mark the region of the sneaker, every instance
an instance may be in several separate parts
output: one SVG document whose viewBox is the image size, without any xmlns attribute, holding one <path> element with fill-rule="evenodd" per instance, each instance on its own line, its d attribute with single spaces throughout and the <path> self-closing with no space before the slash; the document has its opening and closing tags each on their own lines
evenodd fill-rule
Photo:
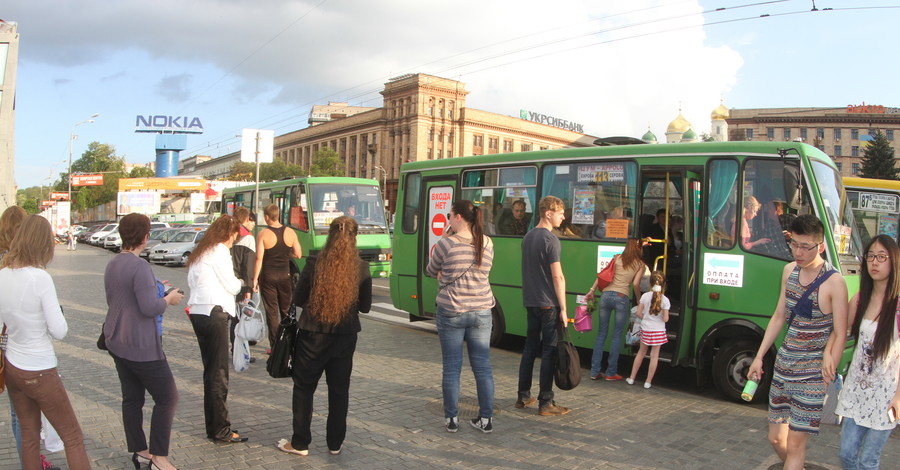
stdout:
<svg viewBox="0 0 900 470">
<path fill-rule="evenodd" d="M 470 423 L 473 427 L 485 433 L 491 433 L 493 429 L 492 424 L 492 418 L 486 418 L 476 417 L 471 420 Z"/>
<path fill-rule="evenodd" d="M 590 378 L 592 380 L 600 380 L 604 378 L 604 374 L 603 373 L 599 373 L 595 375 L 591 375 Z"/>
<path fill-rule="evenodd" d="M 535 405 L 537 403 L 537 399 L 533 397 L 529 397 L 527 398 L 521 398 L 515 403 L 515 407 L 520 409 Z"/>
<path fill-rule="evenodd" d="M 458 430 L 458 421 L 457 417 L 452 417 L 454 418 L 445 418 L 445 425 L 447 432 L 452 433 L 456 433 Z"/>
<path fill-rule="evenodd" d="M 623 377 L 621 375 L 617 374 L 613 375 L 609 375 L 605 376 L 605 380 L 608 381 L 619 381 L 623 380 Z"/>
<path fill-rule="evenodd" d="M 553 400 L 545 405 L 544 405 L 539 408 L 539 415 L 544 416 L 548 416 L 561 415 L 568 414 L 571 410 L 568 408 L 557 405 Z"/>
<path fill-rule="evenodd" d="M 645 382 L 644 387 L 646 389 L 652 388 L 651 387 L 651 383 L 649 382 Z"/>
<path fill-rule="evenodd" d="M 634 384 L 634 380 L 631 378 L 626 378 L 625 380 L 628 385 L 632 385 Z"/>
</svg>

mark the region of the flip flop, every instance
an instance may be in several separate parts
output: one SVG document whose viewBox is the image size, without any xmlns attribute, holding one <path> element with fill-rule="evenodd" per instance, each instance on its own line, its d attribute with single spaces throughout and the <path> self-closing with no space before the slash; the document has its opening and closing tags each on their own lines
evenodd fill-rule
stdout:
<svg viewBox="0 0 900 470">
<path fill-rule="evenodd" d="M 277 448 L 282 451 L 288 453 L 294 454 L 302 456 L 307 456 L 309 452 L 308 450 L 299 450 L 286 447 L 291 443 L 286 439 L 280 439 L 277 443 Z"/>
</svg>

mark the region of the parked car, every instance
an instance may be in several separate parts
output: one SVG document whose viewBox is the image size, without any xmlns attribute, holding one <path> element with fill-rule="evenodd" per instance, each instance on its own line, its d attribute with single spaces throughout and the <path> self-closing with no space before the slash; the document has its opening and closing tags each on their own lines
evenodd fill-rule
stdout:
<svg viewBox="0 0 900 470">
<path fill-rule="evenodd" d="M 78 241 L 82 243 L 88 243 L 91 235 L 92 235 L 107 225 L 105 224 L 98 224 L 92 226 L 78 235 Z"/>
<path fill-rule="evenodd" d="M 167 242 L 156 246 L 149 255 L 149 260 L 156 264 L 171 264 L 186 265 L 190 254 L 196 245 L 202 239 L 206 230 L 194 229 L 179 231 Z"/>
<path fill-rule="evenodd" d="M 113 231 L 117 229 L 119 223 L 112 223 L 108 224 L 101 229 L 90 236 L 89 243 L 96 246 L 102 246 L 100 238 L 104 237 Z"/>
<path fill-rule="evenodd" d="M 163 228 L 159 229 L 155 229 L 150 232 L 147 244 L 140 254 L 141 258 L 149 259 L 149 255 L 154 248 L 159 245 L 167 242 L 178 232 L 183 230 L 179 228 Z"/>
<path fill-rule="evenodd" d="M 156 229 L 169 228 L 171 227 L 169 223 L 163 222 L 151 222 L 150 226 L 152 230 Z"/>
<path fill-rule="evenodd" d="M 117 227 L 116 229 L 104 237 L 102 239 L 102 246 L 106 249 L 116 252 L 120 251 L 122 243 L 120 235 Z"/>
</svg>

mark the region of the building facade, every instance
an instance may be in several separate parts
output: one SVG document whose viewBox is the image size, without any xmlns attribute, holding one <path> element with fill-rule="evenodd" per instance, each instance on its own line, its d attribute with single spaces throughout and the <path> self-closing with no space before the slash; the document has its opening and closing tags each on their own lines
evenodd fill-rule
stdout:
<svg viewBox="0 0 900 470">
<path fill-rule="evenodd" d="M 726 118 L 728 140 L 802 141 L 818 148 L 834 159 L 843 176 L 857 176 L 862 168 L 862 159 L 865 147 L 879 129 L 885 134 L 896 154 L 896 145 L 900 132 L 900 109 L 876 105 L 863 105 L 852 105 L 834 108 L 788 108 L 730 109 Z"/>
<path fill-rule="evenodd" d="M 0 213 L 8 207 L 16 204 L 15 163 L 15 142 L 14 137 L 15 117 L 16 78 L 19 40 L 16 22 L 7 22 L 0 20 Z"/>
</svg>

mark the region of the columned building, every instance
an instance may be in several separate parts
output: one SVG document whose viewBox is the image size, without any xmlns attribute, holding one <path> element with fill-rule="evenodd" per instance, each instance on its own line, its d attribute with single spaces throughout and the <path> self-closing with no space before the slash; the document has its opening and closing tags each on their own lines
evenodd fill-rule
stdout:
<svg viewBox="0 0 900 470">
<path fill-rule="evenodd" d="M 8 207 L 16 204 L 15 163 L 15 141 L 14 137 L 16 84 L 17 63 L 19 39 L 16 22 L 7 22 L 0 20 L 0 213 Z"/>
<path fill-rule="evenodd" d="M 900 129 L 900 108 L 861 104 L 831 108 L 786 108 L 732 109 L 728 111 L 727 120 L 728 141 L 740 140 L 801 141 L 819 148 L 834 159 L 843 176 L 857 176 L 861 169 L 864 149 L 878 130 L 882 131 L 896 151 L 896 135 Z"/>
</svg>

